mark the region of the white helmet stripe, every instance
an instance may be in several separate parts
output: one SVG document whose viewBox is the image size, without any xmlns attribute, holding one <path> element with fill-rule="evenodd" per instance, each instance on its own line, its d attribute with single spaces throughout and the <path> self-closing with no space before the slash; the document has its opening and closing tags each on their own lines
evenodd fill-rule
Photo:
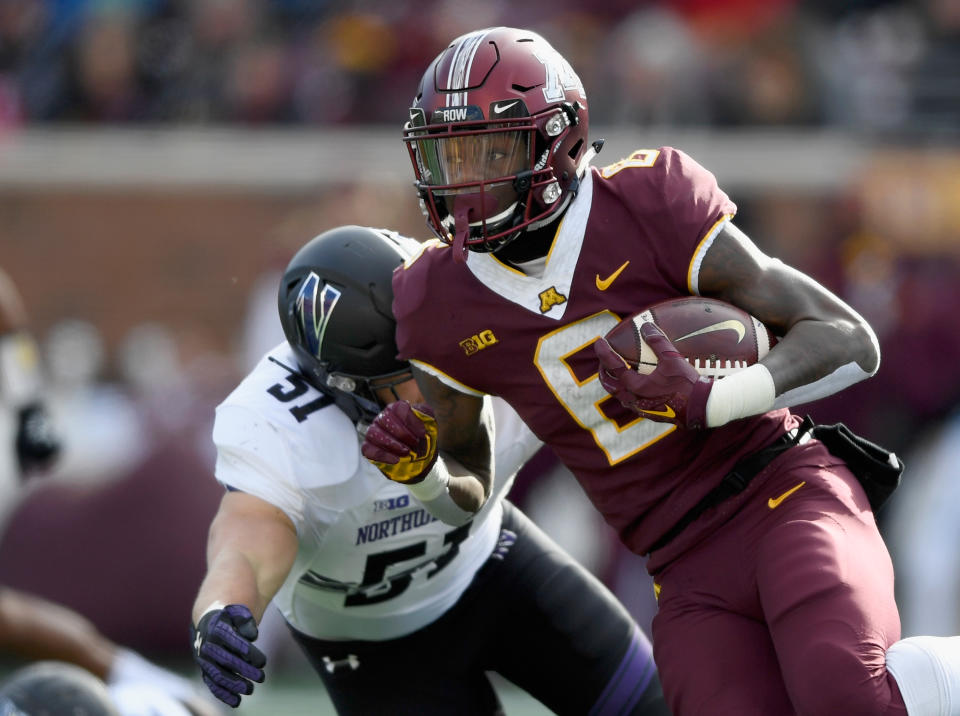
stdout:
<svg viewBox="0 0 960 716">
<path fill-rule="evenodd" d="M 465 89 L 468 83 L 473 61 L 477 51 L 489 30 L 480 30 L 461 37 L 454 51 L 454 56 L 448 71 L 447 85 L 448 89 Z M 446 106 L 462 106 L 467 104 L 467 92 L 454 92 L 447 95 L 446 100 Z"/>
</svg>

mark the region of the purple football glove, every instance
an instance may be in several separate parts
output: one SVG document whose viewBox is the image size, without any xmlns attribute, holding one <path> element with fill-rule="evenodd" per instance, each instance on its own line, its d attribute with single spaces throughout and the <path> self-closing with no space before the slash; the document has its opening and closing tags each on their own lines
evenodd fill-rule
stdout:
<svg viewBox="0 0 960 716">
<path fill-rule="evenodd" d="M 375 465 L 391 480 L 408 484 L 421 482 L 437 460 L 437 447 L 438 427 L 433 411 L 427 404 L 412 406 L 406 401 L 400 400 L 387 405 L 377 416 L 367 430 L 361 449 L 363 455 Z"/>
<path fill-rule="evenodd" d="M 210 610 L 201 617 L 199 624 L 192 628 L 194 657 L 201 669 L 204 683 L 216 697 L 231 707 L 239 706 L 241 695 L 250 695 L 253 691 L 252 681 L 263 682 L 266 657 L 252 642 L 258 637 L 258 631 L 254 617 L 245 605 L 233 604 L 220 609 Z"/>
<path fill-rule="evenodd" d="M 611 347 L 603 337 L 595 342 L 595 350 L 600 362 L 599 379 L 604 388 L 626 407 L 634 410 L 643 417 L 659 422 L 669 422 L 691 430 L 706 427 L 706 403 L 713 383 L 711 379 L 700 376 L 694 367 L 679 353 L 671 342 L 653 322 L 644 322 L 640 328 L 640 335 L 658 357 L 657 367 L 649 374 L 644 375 L 631 368 Z"/>
</svg>

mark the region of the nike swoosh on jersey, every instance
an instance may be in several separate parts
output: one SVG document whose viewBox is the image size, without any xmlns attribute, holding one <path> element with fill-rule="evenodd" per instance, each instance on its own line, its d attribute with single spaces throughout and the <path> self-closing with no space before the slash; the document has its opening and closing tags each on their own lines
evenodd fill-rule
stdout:
<svg viewBox="0 0 960 716">
<path fill-rule="evenodd" d="M 629 264 L 630 260 L 626 260 L 618 269 L 605 279 L 601 279 L 600 275 L 596 273 L 596 286 L 601 291 L 605 291 Z"/>
<path fill-rule="evenodd" d="M 771 510 L 777 507 L 786 499 L 805 485 L 805 481 L 798 484 L 777 497 L 768 499 L 768 506 Z"/>
<path fill-rule="evenodd" d="M 668 418 L 668 419 L 676 417 L 675 411 L 669 406 L 665 405 L 665 410 L 639 409 L 642 413 Z"/>
<path fill-rule="evenodd" d="M 514 101 L 503 105 L 497 104 L 493 105 L 493 113 L 499 114 L 505 111 L 518 104 L 518 101 Z"/>
<path fill-rule="evenodd" d="M 738 343 L 744 339 L 746 329 L 743 323 L 734 319 L 730 319 L 718 323 L 707 326 L 685 335 L 678 338 L 673 341 L 675 343 L 682 340 L 707 333 L 722 330 L 734 330 L 738 336 Z"/>
</svg>

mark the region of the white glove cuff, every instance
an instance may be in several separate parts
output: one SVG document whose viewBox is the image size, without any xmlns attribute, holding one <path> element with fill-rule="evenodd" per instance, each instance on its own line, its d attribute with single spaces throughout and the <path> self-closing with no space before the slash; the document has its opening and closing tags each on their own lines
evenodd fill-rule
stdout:
<svg viewBox="0 0 960 716">
<path fill-rule="evenodd" d="M 434 500 L 442 494 L 447 492 L 450 479 L 450 475 L 442 459 L 438 457 L 434 465 L 422 481 L 408 485 L 410 491 L 416 498 L 422 502 Z"/>
<path fill-rule="evenodd" d="M 196 622 L 198 624 L 201 619 L 208 613 L 212 611 L 222 609 L 227 605 L 223 602 L 219 600 L 215 600 L 215 601 L 208 605 L 200 614 Z"/>
<path fill-rule="evenodd" d="M 771 374 L 764 365 L 759 363 L 715 381 L 709 394 L 706 406 L 706 427 L 712 428 L 721 426 L 733 420 L 760 414 L 769 411 L 774 407 L 775 395 L 775 385 Z"/>
</svg>

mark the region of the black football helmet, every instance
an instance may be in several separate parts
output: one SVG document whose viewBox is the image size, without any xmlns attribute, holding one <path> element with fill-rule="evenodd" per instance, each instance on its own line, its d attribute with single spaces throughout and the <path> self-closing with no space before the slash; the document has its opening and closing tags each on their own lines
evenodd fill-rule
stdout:
<svg viewBox="0 0 960 716">
<path fill-rule="evenodd" d="M 539 227 L 559 215 L 576 192 L 592 152 L 588 144 L 588 105 L 583 85 L 569 63 L 540 35 L 526 30 L 498 27 L 468 33 L 454 40 L 430 65 L 422 79 L 402 135 L 413 163 L 417 189 L 428 224 L 440 239 L 454 245 L 456 258 L 464 258 L 464 250 L 494 251 L 527 229 Z"/>
<path fill-rule="evenodd" d="M 389 230 L 349 225 L 327 231 L 313 238 L 296 253 L 286 268 L 279 287 L 278 306 L 284 333 L 297 358 L 298 366 L 305 378 L 320 391 L 331 396 L 355 423 L 370 422 L 383 407 L 377 399 L 374 388 L 392 387 L 412 377 L 409 364 L 396 358 L 395 323 L 392 312 L 392 272 L 419 247 L 417 242 Z"/>
<path fill-rule="evenodd" d="M 42 714 L 70 714 L 74 716 L 121 716 L 113 703 L 106 685 L 96 676 L 76 665 L 57 661 L 41 661 L 17 669 L 0 684 L 0 713 L 12 716 L 38 716 Z"/>
</svg>

